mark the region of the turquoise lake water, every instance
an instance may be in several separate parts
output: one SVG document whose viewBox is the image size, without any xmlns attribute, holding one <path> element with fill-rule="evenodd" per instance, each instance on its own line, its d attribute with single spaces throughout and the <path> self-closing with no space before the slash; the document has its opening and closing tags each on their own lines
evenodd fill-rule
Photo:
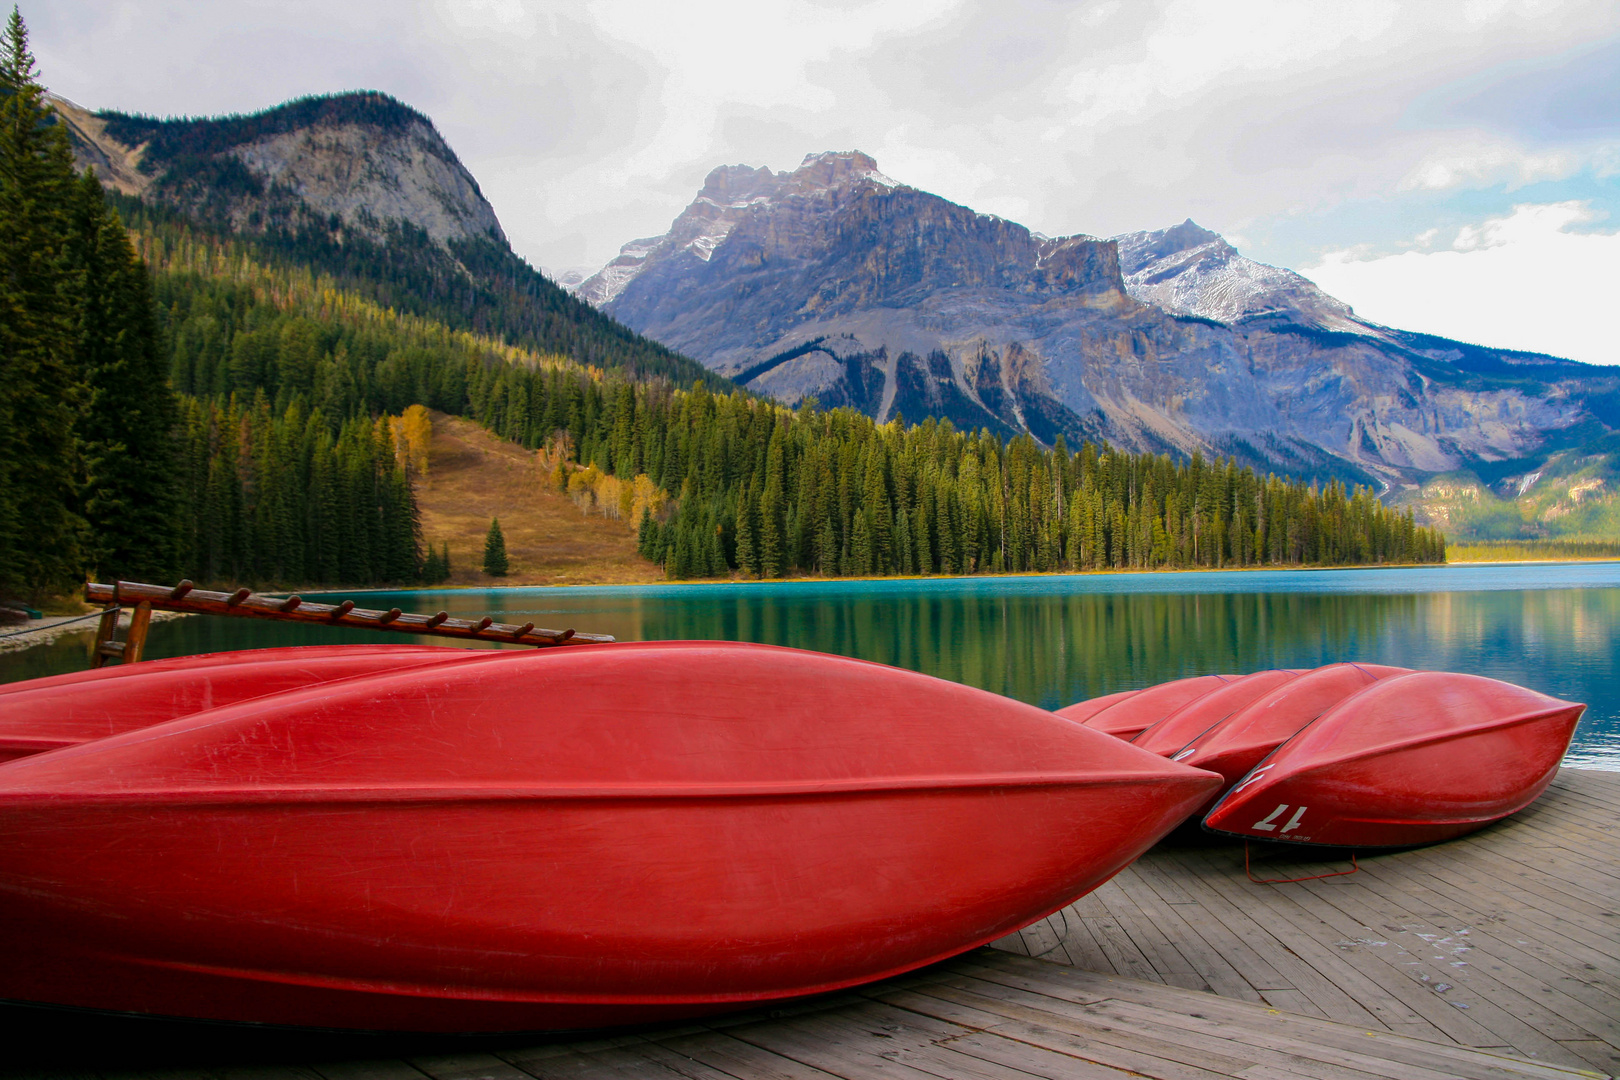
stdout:
<svg viewBox="0 0 1620 1080">
<path fill-rule="evenodd" d="M 405 591 L 325 594 L 319 598 L 352 597 L 359 606 L 491 616 L 500 621 L 612 634 L 621 640 L 716 639 L 763 642 L 830 652 L 901 666 L 1053 708 L 1098 695 L 1187 676 L 1354 660 L 1487 675 L 1588 704 L 1568 763 L 1620 770 L 1620 562 L 1352 570 L 1131 574 L 609 587 Z M 400 635 L 199 616 L 153 626 L 149 658 L 275 645 L 424 640 Z M 87 664 L 88 633 L 20 653 L 0 654 L 0 682 L 81 669 Z"/>
</svg>

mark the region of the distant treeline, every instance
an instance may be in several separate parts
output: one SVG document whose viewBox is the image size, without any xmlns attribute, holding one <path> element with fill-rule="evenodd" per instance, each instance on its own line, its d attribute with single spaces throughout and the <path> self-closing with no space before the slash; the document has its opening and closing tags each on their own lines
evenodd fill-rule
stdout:
<svg viewBox="0 0 1620 1080">
<path fill-rule="evenodd" d="M 374 423 L 358 417 L 335 423 L 319 412 L 306 415 L 298 402 L 277 416 L 262 392 L 247 406 L 184 398 L 182 497 L 179 562 L 190 576 L 209 581 L 364 583 L 416 581 L 422 571 L 420 527 L 407 469 L 408 459 L 385 419 Z"/>
<path fill-rule="evenodd" d="M 643 471 L 674 497 L 667 522 L 643 516 L 640 547 L 673 577 L 713 576 L 738 568 L 761 578 L 786 574 L 867 575 L 1431 562 L 1444 560 L 1444 538 L 1383 505 L 1366 489 L 1309 487 L 1198 456 L 1180 464 L 1163 455 L 1121 453 L 1087 443 L 1073 454 L 1062 443 L 1044 449 L 1026 434 L 1007 442 L 987 432 L 967 434 L 930 420 L 905 430 L 848 410 L 791 412 L 737 395 L 715 397 L 702 388 L 665 397 L 622 387 L 612 391 L 596 433 L 580 445 L 589 461 L 620 476 Z"/>
<path fill-rule="evenodd" d="M 1591 559 L 1595 560 L 1620 559 L 1620 541 L 1606 540 L 1549 540 L 1510 540 L 1504 541 L 1472 540 L 1455 543 L 1449 549 L 1450 560 L 1459 562 L 1571 560 Z"/>
</svg>

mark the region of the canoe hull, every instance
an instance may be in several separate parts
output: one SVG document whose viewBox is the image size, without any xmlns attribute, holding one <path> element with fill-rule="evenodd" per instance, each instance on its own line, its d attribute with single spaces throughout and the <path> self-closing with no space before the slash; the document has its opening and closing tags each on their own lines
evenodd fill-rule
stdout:
<svg viewBox="0 0 1620 1080">
<path fill-rule="evenodd" d="M 0 762 L 94 741 L 242 701 L 350 678 L 393 672 L 432 663 L 497 661 L 513 653 L 441 647 L 339 647 L 260 650 L 140 664 L 76 674 L 108 674 L 100 678 L 53 677 L 8 685 L 0 696 Z"/>
<path fill-rule="evenodd" d="M 1089 727 L 1128 742 L 1133 740 L 1146 728 L 1158 722 L 1197 698 L 1216 690 L 1240 677 L 1233 675 L 1204 675 L 1155 685 L 1130 694 L 1122 694 L 1108 706 L 1085 716 L 1081 722 Z M 1068 708 L 1082 710 L 1088 703 L 1083 702 Z"/>
<path fill-rule="evenodd" d="M 0 916 L 22 948 L 0 973 L 0 997 L 166 1015 L 375 1030 L 490 1031 L 598 1027 L 690 1016 L 837 989 L 918 967 L 990 941 L 1055 910 L 1112 876 L 1207 797 L 1217 780 L 1006 699 L 894 669 L 789 650 L 692 642 L 693 646 L 609 646 L 395 674 L 248 703 L 12 764 L 0 771 Z"/>
<path fill-rule="evenodd" d="M 1149 752 L 1169 757 L 1183 750 L 1190 742 L 1252 703 L 1299 677 L 1301 672 L 1289 669 L 1274 669 L 1260 671 L 1234 679 L 1193 700 L 1142 731 L 1131 742 Z"/>
<path fill-rule="evenodd" d="M 1287 682 L 1211 728 L 1172 755 L 1174 760 L 1223 775 L 1224 784 L 1219 794 L 1198 814 L 1199 818 L 1280 745 L 1331 708 L 1379 679 L 1410 673 L 1410 669 L 1364 664 L 1340 663 L 1316 669 Z"/>
<path fill-rule="evenodd" d="M 1449 673 L 1419 672 L 1381 680 L 1342 702 L 1278 748 L 1218 803 L 1203 821 L 1208 830 L 1247 838 L 1345 848 L 1391 848 L 1431 843 L 1460 836 L 1524 809 L 1538 798 L 1555 775 L 1585 707 L 1494 680 Z"/>
<path fill-rule="evenodd" d="M 129 805 L 5 819 L 34 838 L 27 854 L 8 843 L 8 876 L 26 875 L 40 892 L 65 842 L 91 853 L 75 860 L 72 894 L 6 900 L 5 917 L 16 942 L 71 943 L 71 956 L 41 949 L 0 977 L 0 996 L 160 1014 L 351 1028 L 538 1029 L 624 1024 L 662 1018 L 676 1009 L 771 1001 L 850 985 L 911 969 L 996 939 L 1067 904 L 1141 854 L 1093 823 L 1120 810 L 1119 791 L 1103 788 L 883 792 L 748 799 L 644 799 L 604 807 L 600 800 L 518 800 L 499 806 L 436 803 L 187 808 Z M 1164 817 L 1163 804 L 1137 799 L 1133 812 Z M 140 814 L 140 836 L 131 836 L 130 814 Z M 344 852 L 341 874 L 327 853 Z"/>
</svg>

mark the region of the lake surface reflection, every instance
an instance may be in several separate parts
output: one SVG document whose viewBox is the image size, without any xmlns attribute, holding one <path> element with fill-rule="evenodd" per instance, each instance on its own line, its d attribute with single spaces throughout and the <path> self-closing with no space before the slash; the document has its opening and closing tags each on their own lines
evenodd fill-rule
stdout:
<svg viewBox="0 0 1620 1080">
<path fill-rule="evenodd" d="M 1098 575 L 584 588 L 348 593 L 360 606 L 489 615 L 501 621 L 610 633 L 625 641 L 697 638 L 763 642 L 836 653 L 905 667 L 1052 708 L 1102 694 L 1196 674 L 1319 665 L 1346 659 L 1488 675 L 1589 704 L 1569 763 L 1620 769 L 1620 666 L 1614 645 L 1620 626 L 1620 563 L 1373 570 Z M 227 649 L 372 640 L 417 641 L 403 636 L 214 618 L 191 618 L 154 626 L 148 652 L 153 658 Z M 0 682 L 84 667 L 88 634 L 22 653 L 0 655 Z"/>
</svg>

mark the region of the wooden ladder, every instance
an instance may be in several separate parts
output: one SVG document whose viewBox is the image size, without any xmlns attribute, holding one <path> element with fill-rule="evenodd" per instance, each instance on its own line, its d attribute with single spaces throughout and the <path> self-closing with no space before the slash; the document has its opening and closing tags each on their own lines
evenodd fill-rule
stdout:
<svg viewBox="0 0 1620 1080">
<path fill-rule="evenodd" d="M 141 601 L 134 606 L 131 620 L 123 641 L 116 640 L 116 632 L 122 609 L 118 603 L 114 602 L 105 607 L 101 616 L 91 657 L 91 669 L 101 668 L 110 662 L 131 663 L 140 661 L 144 651 L 153 608 L 149 601 Z"/>
</svg>

